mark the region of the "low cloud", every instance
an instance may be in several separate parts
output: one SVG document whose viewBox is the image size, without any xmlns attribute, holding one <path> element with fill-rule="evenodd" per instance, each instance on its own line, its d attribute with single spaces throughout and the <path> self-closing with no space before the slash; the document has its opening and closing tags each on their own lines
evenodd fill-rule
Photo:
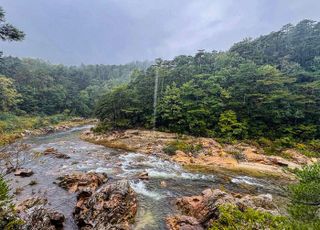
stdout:
<svg viewBox="0 0 320 230">
<path fill-rule="evenodd" d="M 246 37 L 255 37 L 279 29 L 283 24 L 294 23 L 306 18 L 319 20 L 320 1 L 316 0 L 301 1 L 297 0 L 257 0 L 167 0 L 163 1 L 151 0 L 79 0 L 75 1 L 67 0 L 57 0 L 53 1 L 33 0 L 24 1 L 14 0 L 5 0 L 1 3 L 7 14 L 8 21 L 25 31 L 27 35 L 26 40 L 20 43 L 2 43 L 2 49 L 6 55 L 41 58 L 55 63 L 72 64 L 91 63 L 124 63 L 135 60 L 153 59 L 157 57 L 170 58 L 180 54 L 194 54 L 198 49 L 215 50 L 226 50 L 235 42 L 239 41 Z"/>
</svg>

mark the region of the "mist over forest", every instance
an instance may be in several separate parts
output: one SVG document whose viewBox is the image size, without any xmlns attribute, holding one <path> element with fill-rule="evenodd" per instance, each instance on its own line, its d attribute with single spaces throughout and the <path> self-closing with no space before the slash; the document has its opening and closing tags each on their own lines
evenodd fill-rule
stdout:
<svg viewBox="0 0 320 230">
<path fill-rule="evenodd" d="M 185 2 L 175 0 L 170 3 L 111 1 L 107 3 L 78 4 L 58 1 L 54 13 L 47 9 L 45 16 L 36 10 L 53 4 L 48 2 L 37 5 L 37 0 L 28 3 L 6 2 L 0 6 L 0 40 L 4 46 L 0 50 L 0 229 L 167 229 L 171 230 L 202 229 L 319 229 L 320 192 L 320 21 L 304 18 L 300 15 L 313 19 L 320 6 L 294 1 L 288 7 L 276 1 L 263 1 L 254 4 L 250 1 L 215 3 L 206 0 Z M 65 22 L 60 29 L 60 34 L 51 34 L 59 30 L 48 16 L 57 15 L 56 22 Z M 20 9 L 34 8 L 35 14 L 26 19 Z M 244 17 L 243 10 L 253 18 Z M 288 24 L 278 25 L 286 18 Z M 79 60 L 88 60 L 81 65 Z M 266 13 L 269 8 L 275 11 Z"/>
</svg>

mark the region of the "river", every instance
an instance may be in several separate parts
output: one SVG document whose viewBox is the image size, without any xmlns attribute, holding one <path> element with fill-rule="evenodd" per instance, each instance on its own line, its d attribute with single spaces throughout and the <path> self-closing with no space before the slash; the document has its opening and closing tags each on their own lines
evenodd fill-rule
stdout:
<svg viewBox="0 0 320 230">
<path fill-rule="evenodd" d="M 266 193 L 274 194 L 275 200 L 281 199 L 282 189 L 276 180 L 254 178 L 242 175 L 222 174 L 208 174 L 191 172 L 187 171 L 177 164 L 163 160 L 155 154 L 149 155 L 106 148 L 102 146 L 89 143 L 84 141 L 79 138 L 80 133 L 90 128 L 90 126 L 75 127 L 66 131 L 43 136 L 29 137 L 21 142 L 31 145 L 27 155 L 27 159 L 23 167 L 34 170 L 34 175 L 27 178 L 16 177 L 11 174 L 7 176 L 7 178 L 13 191 L 18 188 L 22 189 L 21 193 L 15 195 L 14 201 L 18 202 L 35 195 L 40 196 L 45 196 L 49 201 L 47 206 L 61 212 L 66 216 L 65 229 L 77 229 L 72 217 L 72 212 L 75 205 L 75 195 L 64 190 L 55 184 L 56 178 L 65 174 L 77 171 L 87 172 L 92 171 L 106 173 L 111 181 L 125 178 L 129 180 L 132 187 L 138 195 L 138 211 L 133 229 L 165 229 L 165 218 L 168 214 L 179 212 L 175 209 L 174 202 L 175 198 L 186 195 L 196 195 L 208 187 L 225 189 L 235 192 L 255 194 Z M 69 155 L 71 159 L 58 159 L 52 156 L 45 156 L 36 154 L 52 147 L 60 152 Z M 137 179 L 137 174 L 143 171 L 147 171 L 149 175 L 150 179 L 144 181 Z M 30 187 L 30 181 L 35 181 L 38 183 Z M 165 181 L 166 186 L 163 185 Z"/>
</svg>

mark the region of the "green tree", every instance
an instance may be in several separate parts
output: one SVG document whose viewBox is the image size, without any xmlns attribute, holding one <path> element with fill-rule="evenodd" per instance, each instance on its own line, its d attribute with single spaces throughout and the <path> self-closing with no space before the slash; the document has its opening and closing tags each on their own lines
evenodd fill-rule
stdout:
<svg viewBox="0 0 320 230">
<path fill-rule="evenodd" d="M 134 125 L 138 122 L 136 114 L 140 112 L 134 107 L 135 103 L 135 96 L 134 92 L 129 89 L 127 85 L 124 84 L 116 87 L 111 91 L 107 93 L 99 103 L 95 112 L 96 116 L 101 120 L 106 123 L 110 124 L 114 128 L 126 128 L 130 127 Z"/>
<path fill-rule="evenodd" d="M 0 36 L 1 40 L 6 41 L 6 40 L 11 41 L 18 41 L 23 39 L 25 35 L 24 33 L 5 21 L 5 13 L 2 7 L 0 7 Z"/>
<path fill-rule="evenodd" d="M 24 222 L 18 218 L 16 213 L 14 209 L 14 205 L 12 203 L 11 198 L 9 194 L 9 187 L 8 185 L 2 176 L 0 176 L 0 228 L 3 229 L 13 230 L 14 229 L 19 229 L 19 226 Z"/>
<path fill-rule="evenodd" d="M 291 203 L 289 207 L 289 212 L 293 219 L 306 224 L 310 224 L 315 226 L 320 224 L 320 219 L 319 215 L 320 207 L 320 164 L 318 163 L 312 165 L 306 166 L 301 170 L 297 172 L 297 174 L 299 181 L 298 183 L 289 186 L 289 194 L 291 199 Z"/>
<path fill-rule="evenodd" d="M 6 112 L 15 107 L 20 101 L 20 95 L 15 88 L 12 80 L 3 76 L 0 75 L 0 111 L 2 111 Z"/>
<path fill-rule="evenodd" d="M 246 137 L 247 133 L 247 126 L 245 122 L 240 122 L 237 120 L 237 116 L 235 112 L 231 110 L 227 110 L 221 114 L 219 120 L 218 125 L 220 133 L 221 136 L 230 140 L 237 139 L 235 138 L 240 138 L 241 139 Z"/>
</svg>

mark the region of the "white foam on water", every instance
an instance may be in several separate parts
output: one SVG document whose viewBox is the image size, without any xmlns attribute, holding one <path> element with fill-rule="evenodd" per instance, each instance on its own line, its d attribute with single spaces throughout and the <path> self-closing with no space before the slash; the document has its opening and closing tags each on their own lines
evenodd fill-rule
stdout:
<svg viewBox="0 0 320 230">
<path fill-rule="evenodd" d="M 257 181 L 256 179 L 246 176 L 239 176 L 237 177 L 232 179 L 231 182 L 238 184 L 243 184 L 243 183 L 256 186 L 262 187 L 263 185 L 258 182 Z"/>
<path fill-rule="evenodd" d="M 150 177 L 155 178 L 177 178 L 178 176 L 178 174 L 170 172 L 159 171 L 152 169 L 147 169 L 146 171 Z"/>
<path fill-rule="evenodd" d="M 99 167 L 94 170 L 90 170 L 89 172 L 103 173 L 110 174 L 114 171 L 112 170 L 114 169 L 110 168 Z"/>
<path fill-rule="evenodd" d="M 156 192 L 151 191 L 147 189 L 145 183 L 141 181 L 135 182 L 130 181 L 130 184 L 133 190 L 138 193 L 151 198 L 156 200 L 160 200 L 160 199 L 164 198 L 164 196 Z"/>
<path fill-rule="evenodd" d="M 146 166 L 153 167 L 153 168 L 166 169 L 164 170 L 170 169 L 178 171 L 181 171 L 182 169 L 183 168 L 179 165 L 175 163 L 169 161 L 163 160 L 157 157 L 153 156 L 149 156 L 147 160 L 144 162 L 142 163 Z"/>
<path fill-rule="evenodd" d="M 124 155 L 120 156 L 119 158 L 122 162 L 121 168 L 124 173 L 123 176 L 126 176 L 135 173 L 141 172 L 141 166 L 147 172 L 151 178 L 164 178 L 162 179 L 171 178 L 177 178 L 193 180 L 199 180 L 214 181 L 215 177 L 212 175 L 208 175 L 193 173 L 185 172 L 181 166 L 173 162 L 161 159 L 155 156 L 149 156 L 144 154 L 136 153 L 131 153 Z M 134 167 L 140 167 L 137 169 Z"/>
<path fill-rule="evenodd" d="M 121 160 L 122 160 L 122 167 L 121 165 L 122 170 L 127 171 L 128 169 L 129 166 L 130 168 L 132 163 L 137 161 L 140 158 L 144 157 L 144 155 L 137 153 L 128 153 L 130 154 L 122 155 L 118 158 Z"/>
<path fill-rule="evenodd" d="M 177 178 L 193 180 L 199 180 L 214 181 L 215 177 L 212 175 L 208 175 L 198 174 L 183 172 L 161 171 L 153 169 L 147 169 L 148 175 L 152 178 Z"/>
<path fill-rule="evenodd" d="M 201 180 L 214 181 L 215 179 L 216 178 L 212 175 L 197 174 L 189 173 L 181 173 L 181 177 L 185 179 L 197 180 Z"/>
</svg>

